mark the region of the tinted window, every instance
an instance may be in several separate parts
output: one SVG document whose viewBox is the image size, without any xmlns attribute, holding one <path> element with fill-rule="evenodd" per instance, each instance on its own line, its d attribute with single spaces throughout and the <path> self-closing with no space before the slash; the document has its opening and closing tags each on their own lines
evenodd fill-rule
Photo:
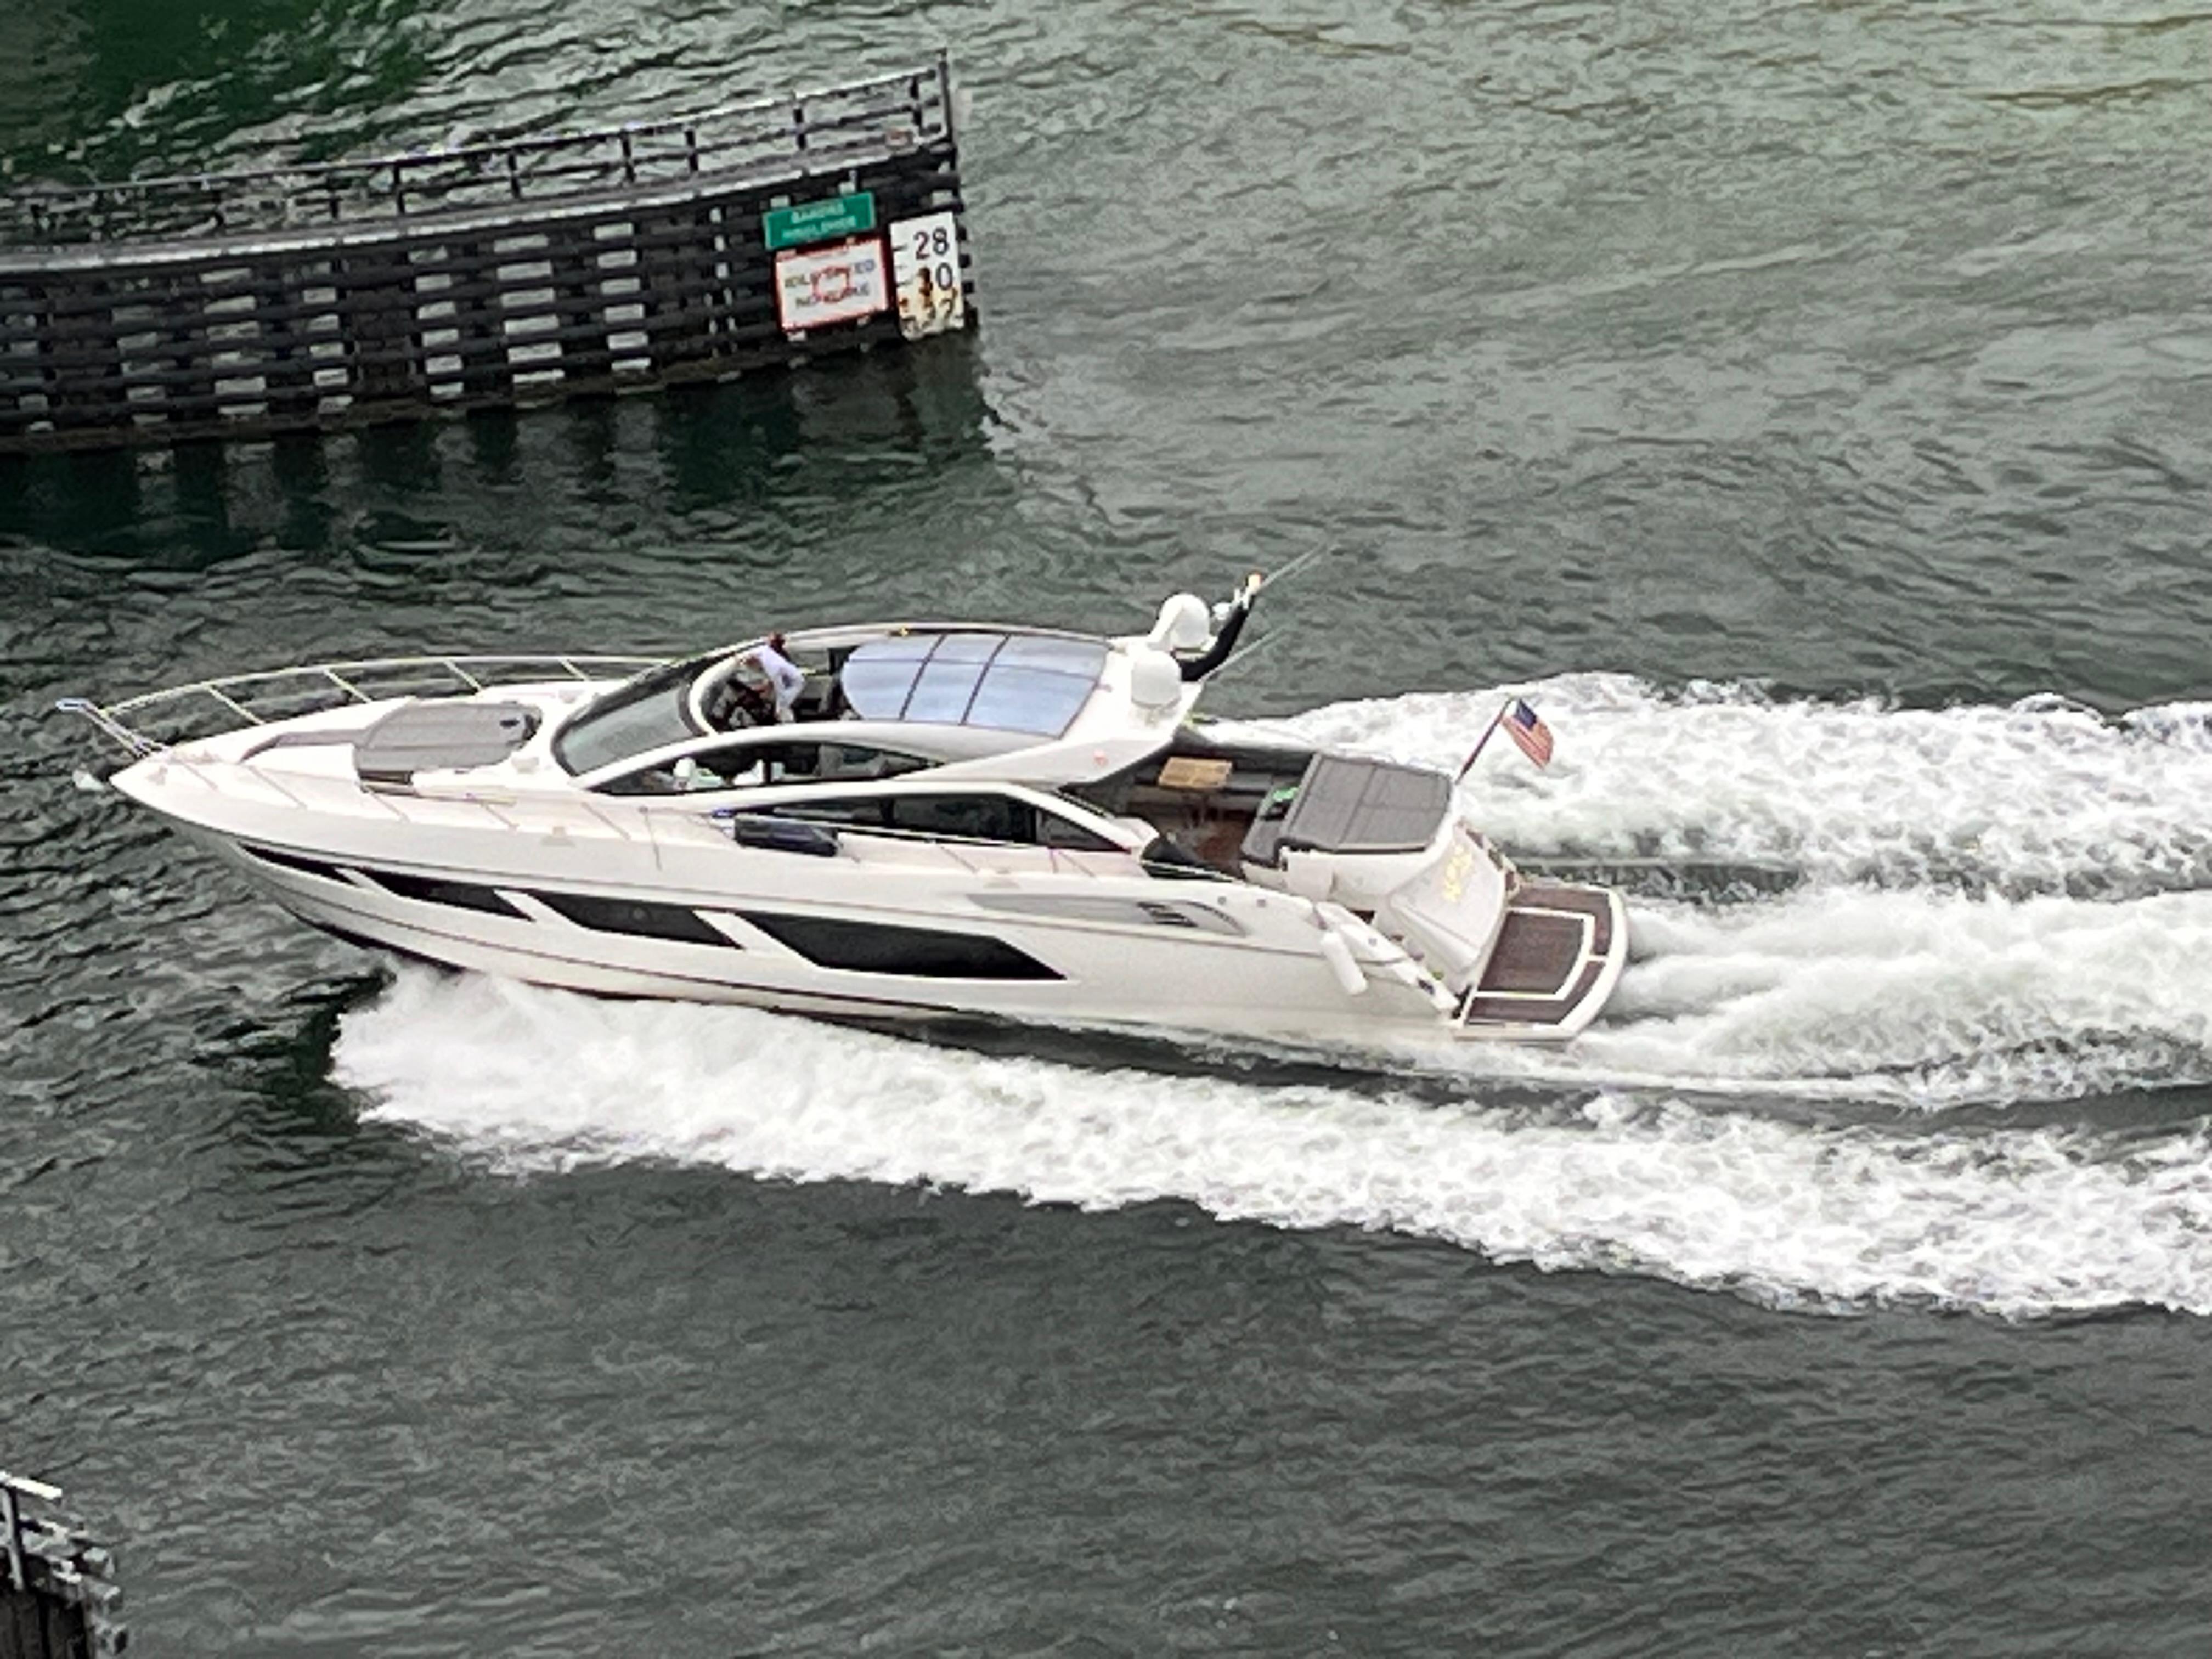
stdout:
<svg viewBox="0 0 2212 1659">
<path fill-rule="evenodd" d="M 1031 840 L 1033 830 L 1027 805 L 996 796 L 967 795 L 862 798 L 787 803 L 771 808 L 777 815 L 918 835 L 1005 842 Z"/>
<path fill-rule="evenodd" d="M 1094 852 L 1115 852 L 1122 850 L 1119 845 L 1082 825 L 1048 811 L 1041 811 L 1036 815 L 1038 843 L 1046 847 L 1061 850 Z"/>
<path fill-rule="evenodd" d="M 891 799 L 891 827 L 915 834 L 1003 842 L 1030 843 L 1036 840 L 1035 811 L 1026 803 L 997 794 L 903 796 Z"/>
<path fill-rule="evenodd" d="M 602 793 L 619 795 L 670 794 L 791 781 L 858 781 L 893 776 L 928 767 L 934 763 L 918 757 L 860 744 L 784 740 L 740 744 L 696 753 L 689 784 L 679 780 L 673 763 L 623 775 L 598 786 Z"/>
<path fill-rule="evenodd" d="M 816 775 L 826 781 L 860 781 L 889 777 L 929 768 L 933 763 L 922 757 L 861 744 L 825 742 L 811 746 L 820 750 Z"/>
<path fill-rule="evenodd" d="M 688 908 L 671 904 L 584 895 L 538 892 L 531 896 L 567 919 L 588 929 L 736 949 L 741 948 Z"/>
<path fill-rule="evenodd" d="M 676 777 L 672 765 L 664 765 L 622 775 L 602 782 L 596 787 L 597 792 L 614 795 L 653 795 L 682 793 L 687 787 Z"/>
<path fill-rule="evenodd" d="M 862 797 L 837 799 L 784 803 L 762 809 L 776 816 L 882 830 L 889 822 L 888 802 L 882 797 Z"/>
<path fill-rule="evenodd" d="M 1053 980 L 1063 977 L 1053 969 L 996 937 L 842 920 L 750 911 L 739 913 L 745 921 L 818 965 L 855 971 L 906 976 L 1006 980 Z"/>
<path fill-rule="evenodd" d="M 783 804 L 764 809 L 780 816 L 929 837 L 1023 845 L 1042 845 L 1064 850 L 1118 851 L 1118 846 L 1081 825 L 1036 808 L 1028 802 L 1002 794 L 980 793 L 897 795 Z"/>
</svg>

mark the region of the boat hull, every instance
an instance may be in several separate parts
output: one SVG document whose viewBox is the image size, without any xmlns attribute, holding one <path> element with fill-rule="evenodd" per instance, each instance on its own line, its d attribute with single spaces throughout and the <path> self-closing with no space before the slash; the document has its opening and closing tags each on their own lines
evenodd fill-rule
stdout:
<svg viewBox="0 0 2212 1659">
<path fill-rule="evenodd" d="M 1357 1043 L 1420 1033 L 1445 1037 L 1457 1028 L 1419 990 L 1388 981 L 1347 997 L 1315 943 L 1320 930 L 1297 915 L 1302 902 L 1208 883 L 1206 899 L 1188 896 L 1196 883 L 1139 883 L 1131 905 L 1206 907 L 1251 931 L 1209 934 L 1180 924 L 1119 927 L 1073 920 L 978 915 L 950 926 L 948 896 L 933 884 L 908 907 L 836 905 L 801 900 L 766 883 L 708 892 L 687 885 L 596 883 L 589 890 L 537 878 L 488 877 L 482 884 L 521 914 L 510 915 L 379 890 L 377 881 L 417 878 L 374 862 L 343 863 L 178 826 L 299 921 L 351 942 L 453 968 L 597 995 L 732 1004 L 835 1018 L 901 1021 L 975 1017 Z M 811 962 L 760 926 L 788 927 L 793 921 L 917 934 L 939 951 L 948 936 L 984 953 L 987 974 L 878 972 Z M 577 925 L 553 907 L 585 902 L 657 907 L 700 918 L 727 942 L 637 937 Z M 1066 896 L 1089 906 L 1117 901 L 1091 878 Z M 269 852 L 329 870 L 325 875 L 268 860 Z M 1253 937 L 1273 914 L 1283 921 L 1274 939 Z M 732 860 L 761 861 L 778 856 L 725 849 Z"/>
<path fill-rule="evenodd" d="M 1250 924 L 1273 911 L 1286 923 L 1272 940 L 1178 925 L 1125 927 L 1035 917 L 1011 923 L 1000 915 L 960 935 L 1005 946 L 1043 968 L 1040 977 L 916 975 L 823 966 L 746 921 L 804 915 L 833 923 L 858 921 L 854 908 L 805 904 L 767 884 L 709 893 L 688 886 L 598 884 L 589 895 L 536 878 L 487 877 L 482 886 L 520 914 L 505 915 L 434 897 L 406 897 L 377 884 L 434 878 L 364 859 L 351 863 L 172 820 L 177 829 L 301 922 L 354 944 L 450 968 L 599 996 L 743 1006 L 823 1018 L 898 1023 L 969 1018 L 1213 1033 L 1282 1042 L 1364 1045 L 1478 1040 L 1547 1041 L 1572 1034 L 1532 1020 L 1459 1021 L 1411 986 L 1379 979 L 1387 964 L 1371 959 L 1362 966 L 1376 978 L 1348 995 L 1316 943 L 1321 934 L 1301 902 L 1218 884 L 1139 883 L 1134 905 L 1219 906 L 1224 921 Z M 726 941 L 635 937 L 577 925 L 545 902 L 573 906 L 584 897 L 615 904 L 662 905 L 700 918 Z M 862 925 L 945 934 L 945 895 L 939 890 L 909 909 L 870 908 Z M 1094 906 L 1116 896 L 1086 890 L 1070 896 Z M 778 856 L 724 848 L 731 858 L 753 863 Z"/>
<path fill-rule="evenodd" d="M 1593 1019 L 1617 978 L 1626 933 L 1615 896 L 1589 889 L 1573 950 L 1519 946 L 1572 932 L 1505 909 L 1500 983 L 1474 984 L 1439 946 L 1486 948 L 1500 910 L 1466 872 L 1504 869 L 1458 830 L 1452 871 L 1413 931 L 1327 897 L 1152 863 L 1127 848 L 904 836 L 658 799 L 594 794 L 549 770 L 420 787 L 361 780 L 350 761 L 360 732 L 321 715 L 147 756 L 112 779 L 116 789 L 212 853 L 303 921 L 349 939 L 460 969 L 599 995 L 728 1003 L 868 1020 L 975 1017 L 1358 1044 L 1461 1039 L 1559 1042 Z"/>
</svg>

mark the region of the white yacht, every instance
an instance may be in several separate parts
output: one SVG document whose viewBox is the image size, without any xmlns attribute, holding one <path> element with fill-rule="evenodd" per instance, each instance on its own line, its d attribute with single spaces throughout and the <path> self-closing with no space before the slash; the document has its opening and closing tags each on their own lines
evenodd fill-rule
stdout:
<svg viewBox="0 0 2212 1659">
<path fill-rule="evenodd" d="M 869 1020 L 964 1014 L 1359 1043 L 1427 1034 L 1461 1038 L 1565 1040 L 1595 1018 L 1620 976 L 1628 940 L 1621 897 L 1610 888 L 1525 878 L 1465 816 L 1446 773 L 1302 745 L 1257 727 L 1194 717 L 1206 678 L 1232 651 L 1260 585 L 1256 577 L 1224 607 L 1178 593 L 1146 635 L 1110 638 L 1032 628 L 913 621 L 792 632 L 781 650 L 805 676 L 795 704 L 777 710 L 756 684 L 763 640 L 682 659 L 453 657 L 314 665 L 198 683 L 106 705 L 67 702 L 132 752 L 112 786 L 231 865 L 296 917 L 347 939 L 452 966 L 599 994 L 719 1001 Z"/>
</svg>

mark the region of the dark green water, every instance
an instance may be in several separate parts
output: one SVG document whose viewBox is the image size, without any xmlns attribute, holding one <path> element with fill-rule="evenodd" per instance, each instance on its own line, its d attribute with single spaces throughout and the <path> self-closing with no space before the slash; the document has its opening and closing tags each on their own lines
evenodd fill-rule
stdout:
<svg viewBox="0 0 2212 1659">
<path fill-rule="evenodd" d="M 714 391 L 297 444 L 0 465 L 0 1463 L 54 1479 L 122 1539 L 137 1652 L 184 1654 L 2203 1654 L 2212 1644 L 2205 1561 L 2212 1288 L 2212 738 L 2201 639 L 2212 610 L 2212 18 L 2117 6 L 1197 4 L 732 6 L 75 0 L 0 18 L 0 155 L 14 179 L 248 164 L 619 118 L 951 52 L 975 103 L 963 149 L 984 331 L 925 350 Z M 1513 687 L 1559 732 L 1551 774 L 1486 763 L 1475 787 L 1500 838 L 1522 853 L 1741 859 L 1794 872 L 1780 891 L 1640 894 L 1639 953 L 1614 1016 L 1567 1056 L 1485 1055 L 1418 1073 L 1006 1033 L 925 1045 L 735 1012 L 610 1007 L 402 969 L 302 933 L 70 776 L 90 752 L 49 705 L 252 666 L 425 649 L 666 649 L 841 615 L 947 611 L 1105 628 L 1322 544 L 1339 550 L 1269 598 L 1265 643 L 1218 704 L 1411 756 L 1451 759 Z"/>
</svg>

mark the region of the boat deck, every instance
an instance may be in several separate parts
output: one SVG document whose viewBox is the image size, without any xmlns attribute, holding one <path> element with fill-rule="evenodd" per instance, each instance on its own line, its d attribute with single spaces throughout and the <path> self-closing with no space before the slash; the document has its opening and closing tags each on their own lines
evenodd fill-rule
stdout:
<svg viewBox="0 0 2212 1659">
<path fill-rule="evenodd" d="M 1498 1024 L 1556 1026 L 1566 1022 L 1596 986 L 1615 950 L 1613 901 L 1607 890 L 1583 885 L 1528 881 L 1520 887 L 1509 908 L 1499 936 L 1479 985 L 1462 1006 L 1461 1018 L 1469 1027 Z"/>
</svg>

